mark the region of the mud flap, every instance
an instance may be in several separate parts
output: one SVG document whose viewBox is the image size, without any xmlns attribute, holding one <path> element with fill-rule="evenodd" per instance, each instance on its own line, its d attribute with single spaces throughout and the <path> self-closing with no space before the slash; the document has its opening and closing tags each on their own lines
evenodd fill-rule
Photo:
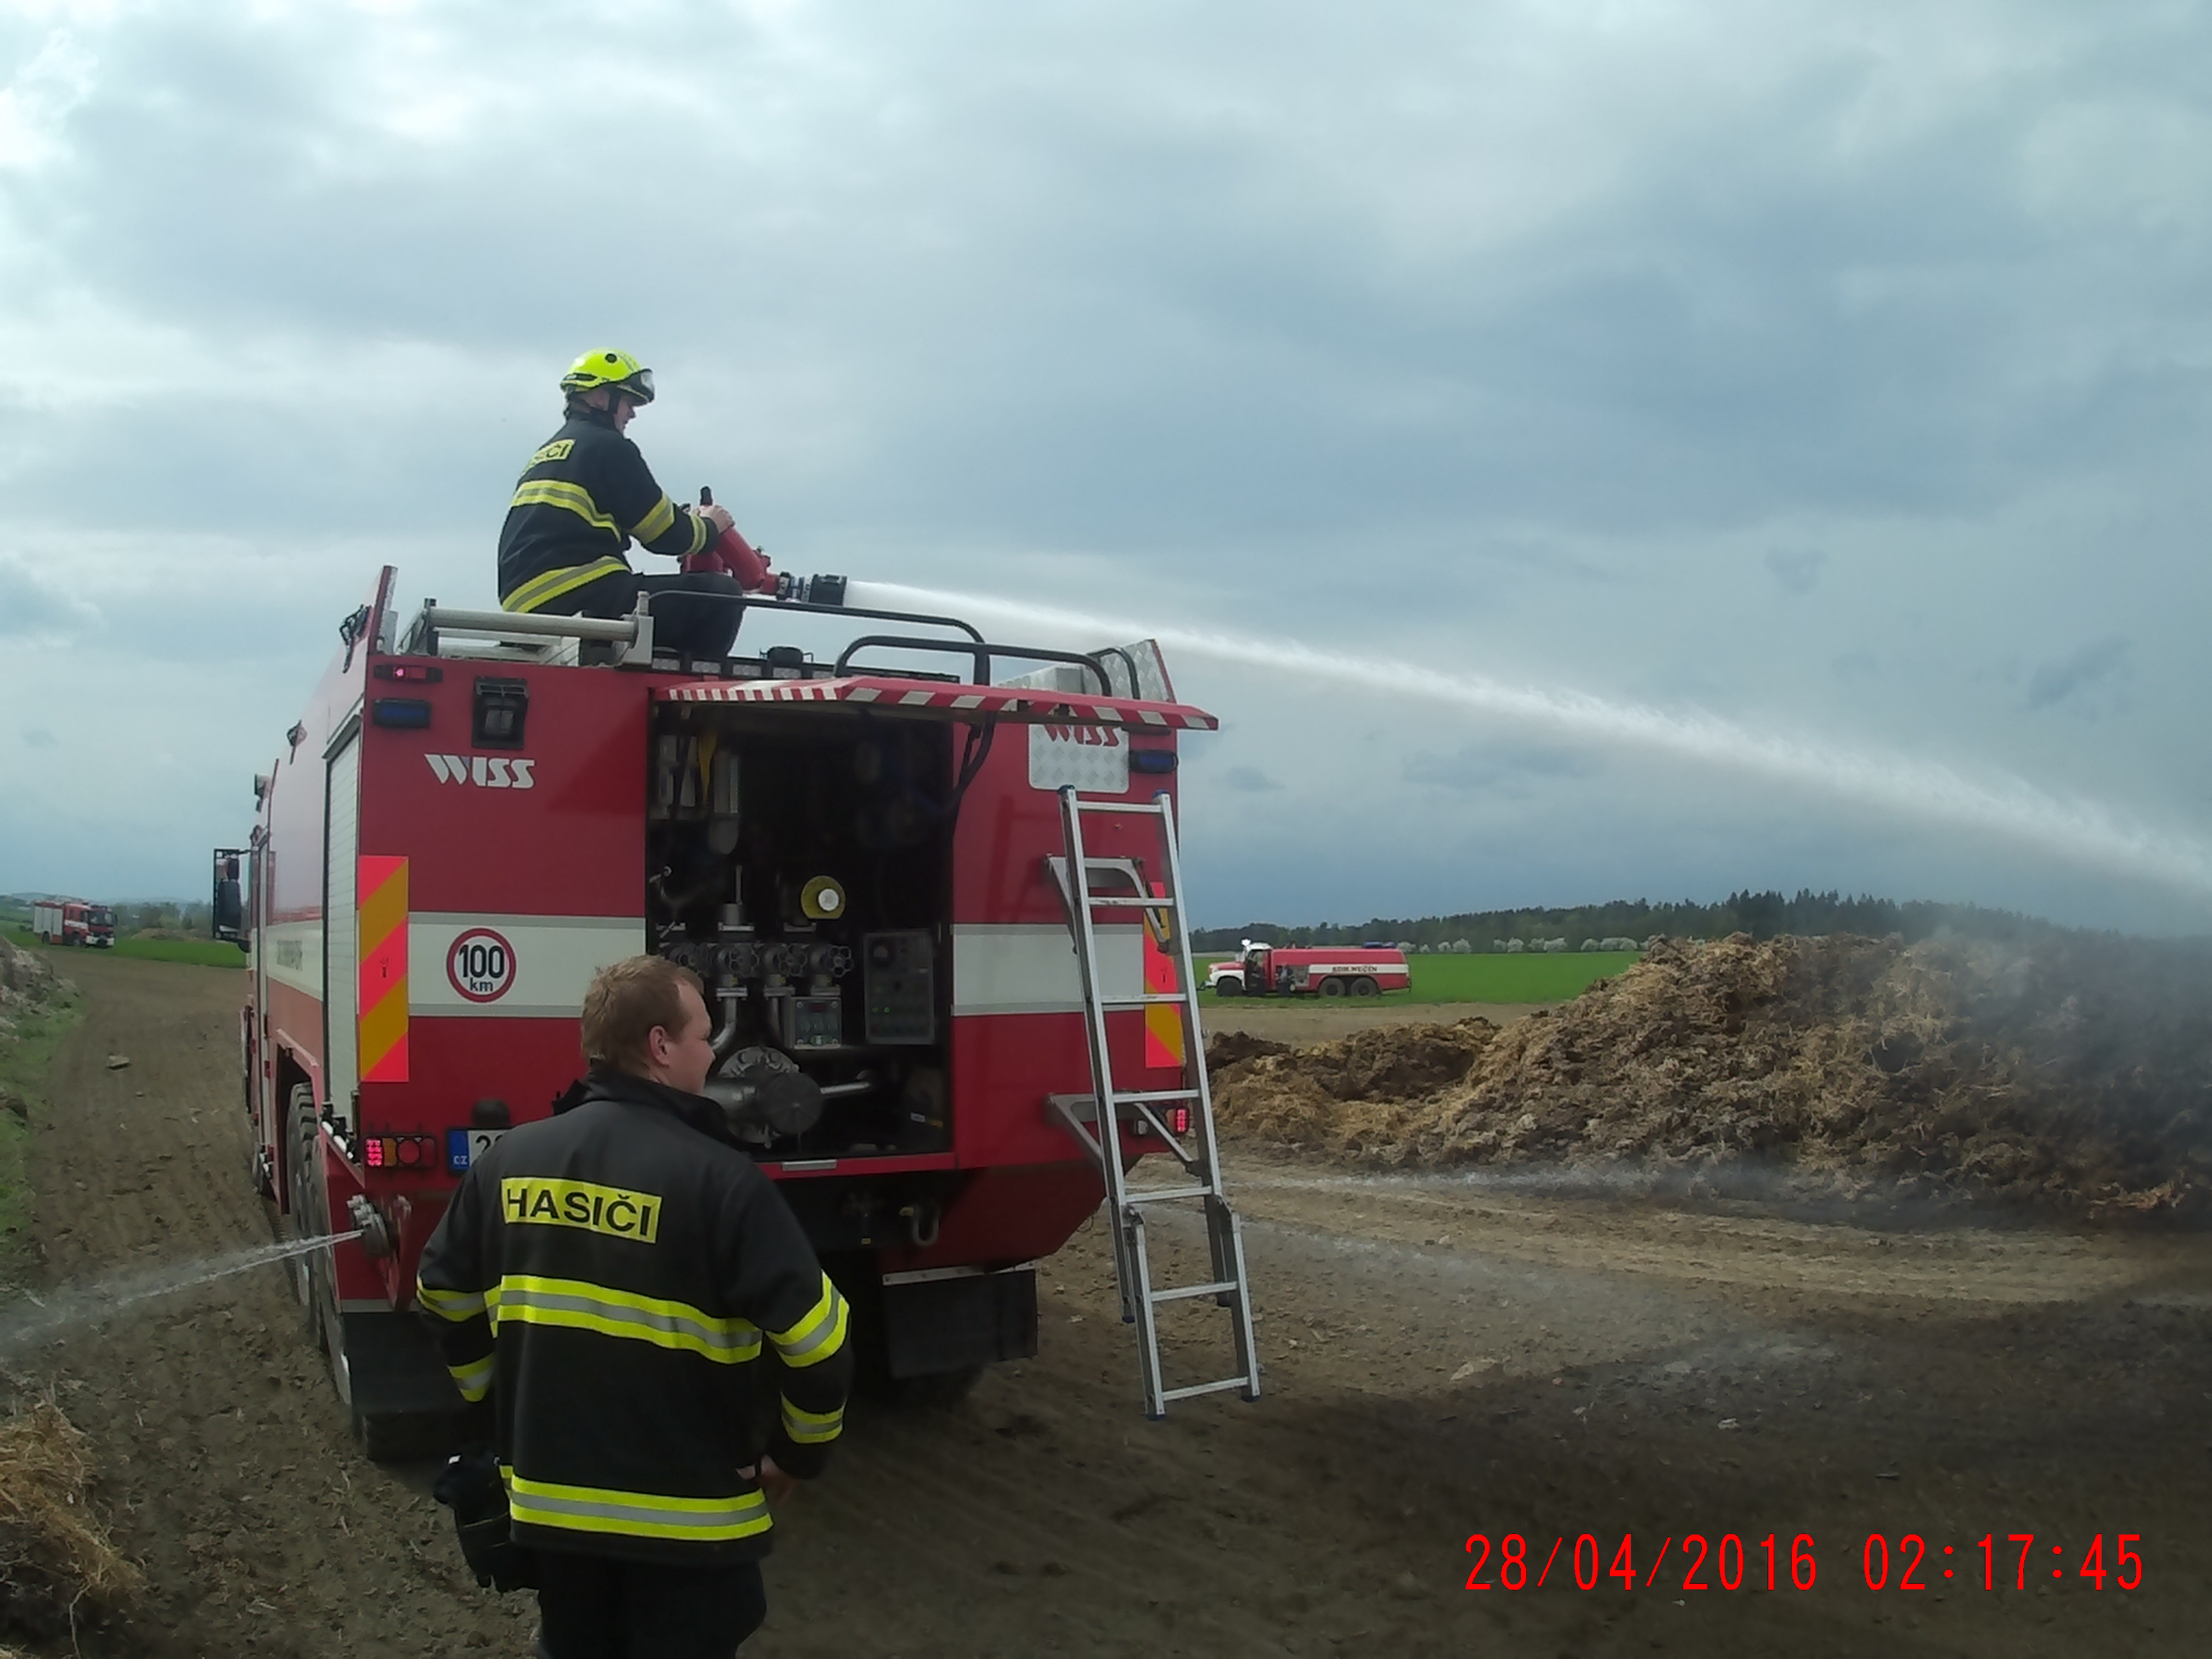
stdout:
<svg viewBox="0 0 2212 1659">
<path fill-rule="evenodd" d="M 371 1459 L 385 1461 L 443 1455 L 458 1443 L 465 1406 L 430 1334 L 416 1314 L 349 1310 L 341 1315 L 346 1383 L 356 1432 Z"/>
<path fill-rule="evenodd" d="M 963 1370 L 1000 1361 L 1034 1357 L 1038 1352 L 1038 1321 L 1035 1270 L 1025 1267 L 994 1273 L 972 1273 L 946 1277 L 891 1274 L 883 1285 L 881 1309 L 887 1366 L 891 1378 L 903 1379 Z"/>
</svg>

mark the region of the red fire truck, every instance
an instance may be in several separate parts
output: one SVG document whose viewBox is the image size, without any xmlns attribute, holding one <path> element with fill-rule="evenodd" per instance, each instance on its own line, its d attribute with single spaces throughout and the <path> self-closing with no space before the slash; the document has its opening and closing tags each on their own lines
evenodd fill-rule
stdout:
<svg viewBox="0 0 2212 1659">
<path fill-rule="evenodd" d="M 48 944 L 111 949 L 115 942 L 112 908 L 83 901 L 53 898 L 34 902 L 33 908 L 33 931 L 37 937 Z"/>
<path fill-rule="evenodd" d="M 1331 997 L 1376 995 L 1379 992 L 1410 989 L 1410 969 L 1402 951 L 1392 946 L 1281 947 L 1247 939 L 1239 957 L 1210 965 L 1207 985 L 1218 995 L 1316 994 Z"/>
<path fill-rule="evenodd" d="M 403 620 L 388 568 L 266 775 L 250 846 L 215 854 L 216 927 L 252 952 L 243 1036 L 255 1180 L 291 1233 L 360 1236 L 301 1257 L 295 1285 L 372 1456 L 425 1450 L 459 1401 L 410 1309 L 418 1255 L 471 1158 L 514 1126 L 544 1115 L 580 1072 L 577 1010 L 591 975 L 605 963 L 650 950 L 697 969 L 716 1014 L 714 1095 L 854 1304 L 862 1368 L 888 1392 L 956 1392 L 987 1362 L 1036 1352 L 1035 1260 L 1057 1249 L 1139 1157 L 1206 1104 L 1164 945 L 1168 890 L 1178 734 L 1216 721 L 1178 702 L 1152 645 L 1081 654 L 994 644 L 959 620 L 846 607 L 841 579 L 816 577 L 786 600 L 744 599 L 752 636 L 797 613 L 869 620 L 832 664 L 775 643 L 753 656 L 692 664 L 653 650 L 650 607 L 617 621 L 423 609 Z M 1077 1130 L 1106 1077 L 1119 1156 L 1111 1172 Z M 1013 660 L 1042 666 L 994 685 L 994 669 Z M 1089 878 L 1068 881 L 1071 837 Z M 1091 898 L 1120 875 L 1131 896 Z"/>
</svg>

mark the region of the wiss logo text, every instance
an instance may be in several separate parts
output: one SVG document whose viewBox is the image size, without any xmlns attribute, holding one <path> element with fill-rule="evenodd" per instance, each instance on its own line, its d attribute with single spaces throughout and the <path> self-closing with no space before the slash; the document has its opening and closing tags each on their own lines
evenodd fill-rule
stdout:
<svg viewBox="0 0 2212 1659">
<path fill-rule="evenodd" d="M 479 787 L 529 789 L 534 787 L 532 770 L 536 763 L 531 758 L 489 757 L 480 755 L 466 757 L 450 755 L 426 754 L 425 758 L 433 772 L 441 782 L 473 785 Z"/>
<path fill-rule="evenodd" d="M 1042 727 L 1049 741 L 1072 743 L 1079 745 L 1115 747 L 1122 746 L 1116 728 L 1094 726 L 1074 726 L 1048 723 Z"/>
</svg>

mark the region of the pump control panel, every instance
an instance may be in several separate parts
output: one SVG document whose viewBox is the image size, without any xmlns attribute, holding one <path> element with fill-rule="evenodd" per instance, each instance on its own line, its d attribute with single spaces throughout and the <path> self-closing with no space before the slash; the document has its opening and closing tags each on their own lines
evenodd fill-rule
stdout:
<svg viewBox="0 0 2212 1659">
<path fill-rule="evenodd" d="M 929 929 L 872 933 L 865 937 L 863 950 L 866 1041 L 875 1045 L 931 1044 L 936 1038 L 933 939 Z"/>
</svg>

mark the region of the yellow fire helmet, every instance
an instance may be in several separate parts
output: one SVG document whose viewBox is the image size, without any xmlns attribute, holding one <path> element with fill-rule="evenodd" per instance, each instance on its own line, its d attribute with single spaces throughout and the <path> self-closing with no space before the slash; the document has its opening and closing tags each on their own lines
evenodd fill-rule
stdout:
<svg viewBox="0 0 2212 1659">
<path fill-rule="evenodd" d="M 604 386 L 615 388 L 641 404 L 649 404 L 655 397 L 652 372 L 627 353 L 608 350 L 588 352 L 576 359 L 559 382 L 564 392 L 584 392 Z"/>
</svg>

